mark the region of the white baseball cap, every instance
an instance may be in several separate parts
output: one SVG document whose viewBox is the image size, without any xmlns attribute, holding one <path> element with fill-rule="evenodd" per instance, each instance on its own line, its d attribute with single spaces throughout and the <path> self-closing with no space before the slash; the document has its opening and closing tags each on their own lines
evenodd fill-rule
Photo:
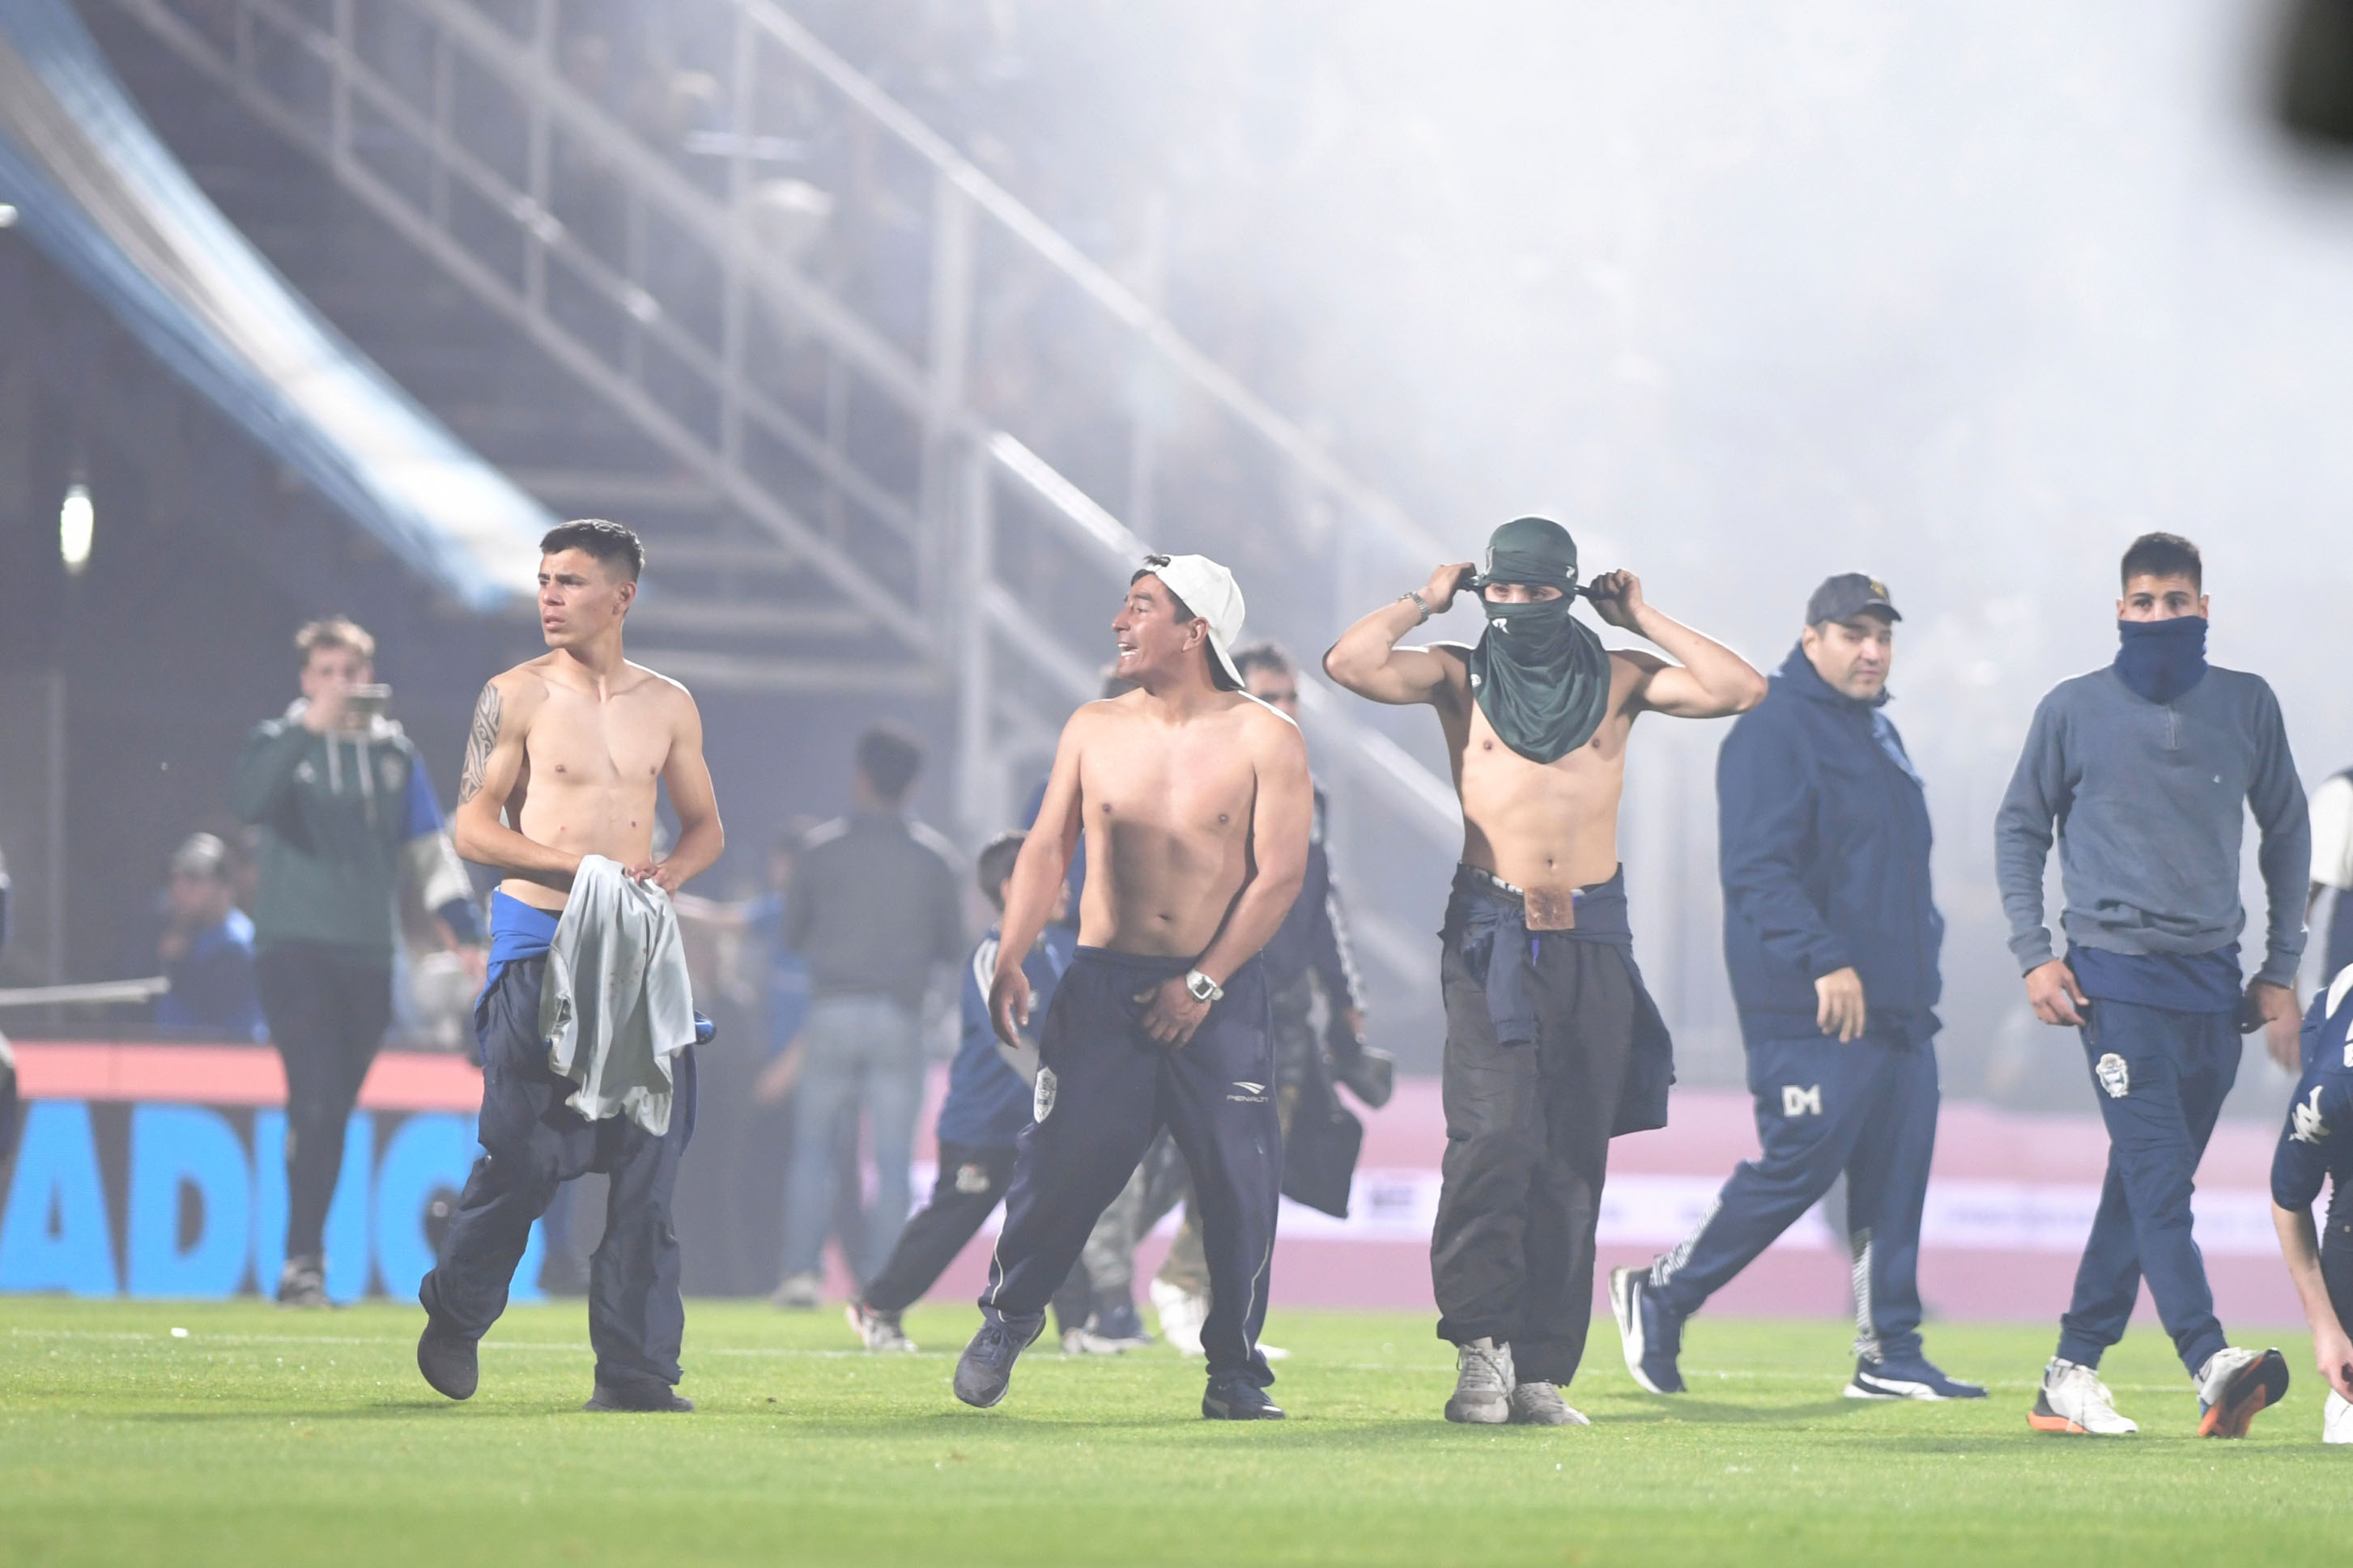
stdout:
<svg viewBox="0 0 2353 1568">
<path fill-rule="evenodd" d="M 1245 617 L 1244 598 L 1231 572 L 1202 554 L 1155 555 L 1146 556 L 1144 569 L 1155 576 L 1193 615 L 1208 622 L 1208 640 L 1214 658 L 1237 689 L 1246 685 L 1231 657 L 1231 647 L 1240 638 Z"/>
</svg>

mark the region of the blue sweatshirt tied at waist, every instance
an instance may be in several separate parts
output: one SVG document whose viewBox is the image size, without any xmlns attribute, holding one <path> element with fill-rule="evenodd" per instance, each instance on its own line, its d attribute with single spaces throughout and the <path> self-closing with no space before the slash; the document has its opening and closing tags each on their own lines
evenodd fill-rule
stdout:
<svg viewBox="0 0 2353 1568">
<path fill-rule="evenodd" d="M 1537 1037 L 1536 1008 L 1533 990 L 1533 961 L 1544 941 L 1571 941 L 1612 948 L 1624 961 L 1634 994 L 1634 1038 L 1611 1136 L 1666 1126 L 1668 1093 L 1674 1079 L 1671 1036 L 1635 965 L 1622 866 L 1606 881 L 1577 889 L 1573 896 L 1574 929 L 1529 932 L 1523 893 L 1479 867 L 1458 866 L 1441 941 L 1459 943 L 1465 964 L 1482 982 L 1499 1044 L 1532 1045 Z"/>
</svg>

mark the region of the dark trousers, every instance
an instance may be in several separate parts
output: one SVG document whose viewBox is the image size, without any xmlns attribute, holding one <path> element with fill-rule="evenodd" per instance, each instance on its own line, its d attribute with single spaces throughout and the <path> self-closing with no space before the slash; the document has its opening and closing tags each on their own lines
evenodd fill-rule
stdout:
<svg viewBox="0 0 2353 1568">
<path fill-rule="evenodd" d="M 2327 1223 L 2320 1236 L 2320 1260 L 2324 1282 L 2341 1325 L 2353 1325 L 2353 1183 L 2340 1179 L 2333 1181 Z"/>
<path fill-rule="evenodd" d="M 2226 1342 L 2192 1231 L 2191 1200 L 2196 1169 L 2241 1064 L 2242 1042 L 2232 1015 L 2184 1013 L 2097 998 L 2080 1034 L 2112 1146 L 2100 1204 L 2079 1268 L 2056 1352 L 2062 1358 L 2093 1367 L 2125 1331 L 2145 1275 L 2161 1321 L 2185 1366 L 2193 1373 Z"/>
<path fill-rule="evenodd" d="M 1145 1003 L 1138 999 L 1190 963 L 1081 947 L 1054 997 L 1041 1030 L 1040 1118 L 1023 1131 L 989 1285 L 979 1300 L 986 1314 L 1025 1323 L 1039 1319 L 1078 1258 L 1098 1217 L 1125 1185 L 1161 1126 L 1167 1125 L 1191 1174 L 1214 1298 L 1201 1337 L 1210 1375 L 1242 1374 L 1266 1387 L 1274 1379 L 1256 1344 L 1265 1312 L 1279 1200 L 1281 1142 L 1263 971 L 1255 960 L 1237 971 L 1191 1040 L 1174 1050 L 1154 1042 L 1140 1026 Z"/>
<path fill-rule="evenodd" d="M 1710 1213 L 1689 1238 L 1653 1265 L 1650 1279 L 1661 1302 L 1677 1314 L 1688 1317 L 1826 1194 L 1841 1173 L 1848 1176 L 1846 1225 L 1857 1300 L 1857 1352 L 1876 1359 L 1904 1359 L 1919 1353 L 1921 1310 L 1916 1278 L 1921 1223 L 1940 1102 L 1934 1046 L 1868 1034 L 1847 1044 L 1821 1037 L 1807 1021 L 1743 1017 L 1761 1155 L 1737 1166 Z"/>
<path fill-rule="evenodd" d="M 390 963 L 369 961 L 349 950 L 321 943 L 280 942 L 261 949 L 256 962 L 258 989 L 273 1044 L 282 1058 L 287 1084 L 287 1258 L 316 1258 L 323 1252 L 322 1232 L 340 1173 L 346 1125 L 392 1015 Z"/>
<path fill-rule="evenodd" d="M 938 1173 L 927 1206 L 905 1223 L 886 1264 L 870 1280 L 862 1295 L 866 1305 L 878 1311 L 896 1314 L 923 1296 L 978 1230 L 1010 1186 L 1017 1153 L 1014 1146 L 976 1147 L 943 1143 L 938 1147 Z"/>
<path fill-rule="evenodd" d="M 1430 1252 L 1440 1338 L 1460 1344 L 1484 1338 L 1510 1343 L 1520 1379 L 1567 1385 L 1580 1362 L 1589 1326 L 1599 1196 L 1634 1030 L 1637 989 L 1630 964 L 1615 946 L 1552 933 L 1536 937 L 1525 982 L 1535 1005 L 1538 1037 L 1529 1044 L 1500 1045 L 1482 979 L 1465 961 L 1458 922 L 1450 920 L 1440 963 L 1447 1030 L 1441 1084 L 1448 1137 Z"/>
<path fill-rule="evenodd" d="M 591 1256 L 588 1313 L 598 1383 L 619 1388 L 678 1384 L 683 1321 L 679 1242 L 671 1223 L 671 1203 L 681 1158 L 692 1134 L 695 1112 L 695 1056 L 691 1046 L 674 1058 L 675 1089 L 668 1131 L 657 1137 L 624 1115 L 589 1122 L 564 1103 L 576 1086 L 550 1071 L 537 1026 L 545 959 L 510 962 L 478 1005 L 475 1022 L 483 1057 L 484 1088 L 478 1135 L 486 1153 L 476 1162 L 444 1236 L 437 1265 L 423 1279 L 418 1297 L 438 1328 L 478 1340 L 501 1314 L 532 1226 L 545 1211 L 563 1183 L 595 1171 L 609 1177 L 605 1237 Z"/>
</svg>

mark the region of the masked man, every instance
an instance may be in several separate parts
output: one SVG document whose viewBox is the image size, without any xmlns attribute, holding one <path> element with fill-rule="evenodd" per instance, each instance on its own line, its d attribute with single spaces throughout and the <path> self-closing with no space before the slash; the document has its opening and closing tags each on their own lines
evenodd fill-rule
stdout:
<svg viewBox="0 0 2353 1568">
<path fill-rule="evenodd" d="M 1446 740 L 1465 820 L 1465 841 L 1442 935 L 1441 977 L 1448 1023 L 1443 1077 L 1448 1138 L 1431 1255 L 1440 1336 L 1458 1346 L 1460 1378 L 1446 1417 L 1477 1423 L 1583 1424 L 1559 1393 L 1577 1371 L 1590 1321 L 1596 1226 L 1610 1136 L 1664 1125 L 1672 1045 L 1634 966 L 1616 827 L 1630 726 L 1642 711 L 1705 719 L 1740 713 L 1764 698 L 1766 680 L 1736 654 L 1649 606 L 1632 574 L 1609 573 L 1586 590 L 1604 622 L 1646 637 L 1682 661 L 1609 649 L 1569 613 L 1578 585 L 1576 547 L 1565 528 L 1546 519 L 1521 518 L 1494 531 L 1482 572 L 1457 563 L 1350 627 L 1324 659 L 1333 679 L 1376 702 L 1434 706 Z M 1477 591 L 1485 628 L 1479 644 L 1398 648 L 1398 639 L 1449 606 L 1465 586 Z"/>
</svg>

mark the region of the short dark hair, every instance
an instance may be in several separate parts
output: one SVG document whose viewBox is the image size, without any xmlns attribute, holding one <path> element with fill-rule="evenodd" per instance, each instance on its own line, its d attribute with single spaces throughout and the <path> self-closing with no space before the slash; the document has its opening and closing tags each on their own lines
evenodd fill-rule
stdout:
<svg viewBox="0 0 2353 1568">
<path fill-rule="evenodd" d="M 640 579 L 646 553 L 640 538 L 627 526 L 604 519 L 580 519 L 566 521 L 549 531 L 539 542 L 543 556 L 578 548 L 605 564 L 624 563 L 629 581 Z"/>
<path fill-rule="evenodd" d="M 2123 585 L 2138 576 L 2186 577 L 2202 592 L 2202 560 L 2198 547 L 2189 539 L 2168 532 L 2154 531 L 2141 535 L 2134 541 L 2122 557 L 2120 576 Z"/>
<path fill-rule="evenodd" d="M 1271 638 L 1247 645 L 1234 651 L 1231 657 L 1237 670 L 1246 680 L 1254 670 L 1264 669 L 1276 674 L 1297 675 L 1297 667 L 1285 648 Z"/>
<path fill-rule="evenodd" d="M 983 847 L 976 860 L 976 875 L 980 889 L 993 906 L 1001 912 L 1005 907 L 1005 886 L 1011 875 L 1027 836 L 1025 831 L 1014 830 L 1000 834 Z"/>
<path fill-rule="evenodd" d="M 924 757 L 923 746 L 913 735 L 894 725 L 877 725 L 861 733 L 856 744 L 855 755 L 857 770 L 882 798 L 894 804 L 903 798 L 921 769 Z"/>
</svg>

